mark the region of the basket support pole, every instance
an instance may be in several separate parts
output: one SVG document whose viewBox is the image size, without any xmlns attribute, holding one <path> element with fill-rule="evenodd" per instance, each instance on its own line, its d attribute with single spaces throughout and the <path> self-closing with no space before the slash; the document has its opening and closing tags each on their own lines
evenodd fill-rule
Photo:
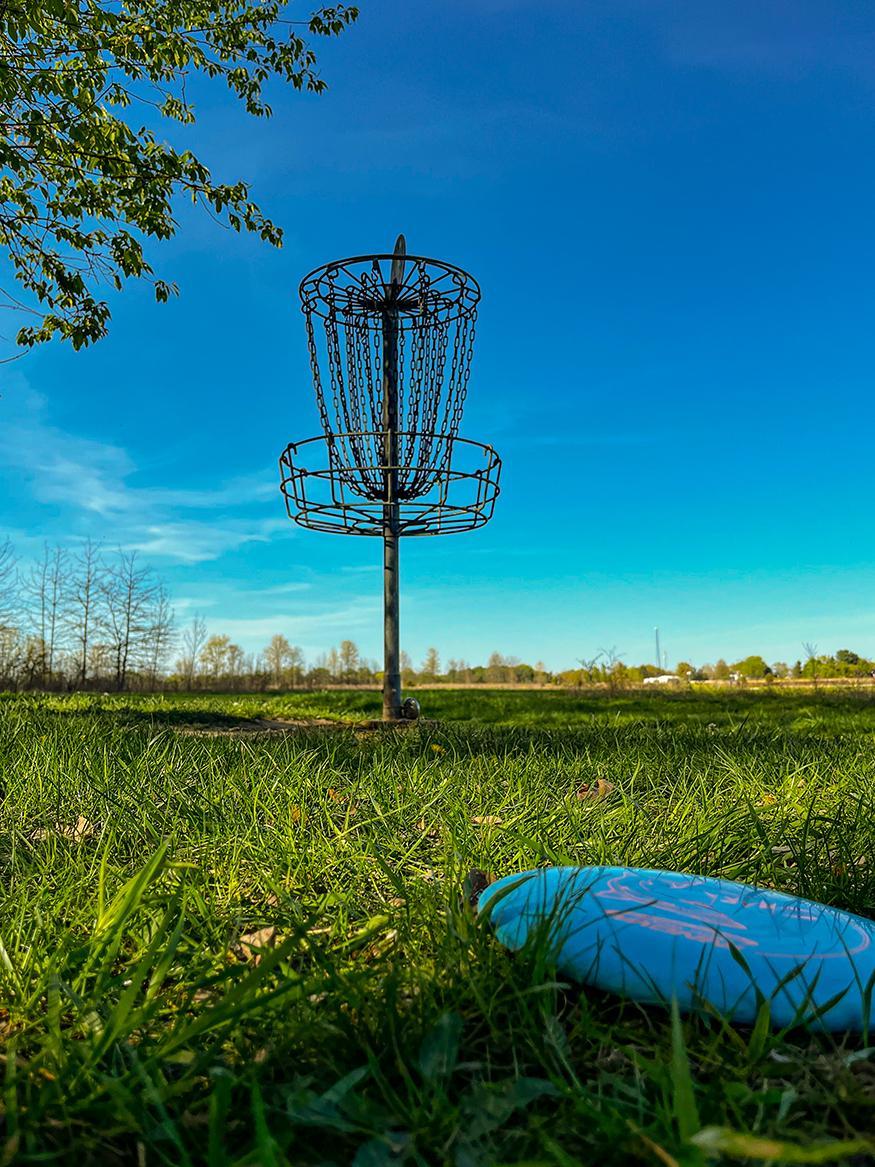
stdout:
<svg viewBox="0 0 875 1167">
<path fill-rule="evenodd" d="M 383 422 L 384 462 L 383 548 L 384 552 L 384 661 L 383 684 L 383 721 L 401 721 L 400 633 L 399 626 L 399 581 L 398 426 L 398 312 L 388 305 L 382 316 L 383 352 Z"/>
</svg>

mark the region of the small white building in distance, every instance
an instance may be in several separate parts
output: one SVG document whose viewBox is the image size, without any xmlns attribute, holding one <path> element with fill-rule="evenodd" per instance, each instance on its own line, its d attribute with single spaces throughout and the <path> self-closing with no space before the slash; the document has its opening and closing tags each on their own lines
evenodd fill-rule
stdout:
<svg viewBox="0 0 875 1167">
<path fill-rule="evenodd" d="M 663 685 L 678 684 L 682 683 L 682 679 L 674 674 L 663 674 L 655 676 L 643 678 L 643 682 L 646 686 L 650 684 Z"/>
</svg>

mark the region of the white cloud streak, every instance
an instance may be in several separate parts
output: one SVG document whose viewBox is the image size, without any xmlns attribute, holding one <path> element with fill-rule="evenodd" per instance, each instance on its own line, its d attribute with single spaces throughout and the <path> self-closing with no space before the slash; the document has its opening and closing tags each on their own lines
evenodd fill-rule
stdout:
<svg viewBox="0 0 875 1167">
<path fill-rule="evenodd" d="M 77 526 L 87 526 L 87 533 L 171 562 L 191 564 L 211 560 L 251 542 L 263 542 L 281 530 L 288 531 L 288 522 L 276 514 L 278 487 L 267 472 L 233 478 L 212 488 L 179 488 L 160 486 L 136 486 L 131 481 L 138 469 L 127 451 L 117 445 L 99 442 L 65 431 L 47 421 L 45 399 L 26 389 L 5 400 L 0 436 L 0 468 L 24 481 L 34 501 L 51 507 L 62 522 L 68 537 L 78 535 Z M 257 514 L 258 508 L 270 501 L 272 516 Z M 202 511 L 210 511 L 209 518 L 194 517 Z"/>
</svg>

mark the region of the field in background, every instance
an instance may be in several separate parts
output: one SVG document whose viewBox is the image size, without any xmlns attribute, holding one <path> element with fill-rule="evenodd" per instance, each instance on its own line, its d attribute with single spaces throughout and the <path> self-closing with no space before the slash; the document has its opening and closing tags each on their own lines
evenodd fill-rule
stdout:
<svg viewBox="0 0 875 1167">
<path fill-rule="evenodd" d="M 726 1155 L 733 1162 L 875 1162 L 862 1139 L 875 1128 L 875 1042 L 729 1029 L 714 1019 L 682 1021 L 558 982 L 537 953 L 509 956 L 474 921 L 459 892 L 471 866 L 502 874 L 549 862 L 647 864 L 759 882 L 869 914 L 875 912 L 875 709 L 871 694 L 717 690 L 623 694 L 419 689 L 427 721 L 398 733 L 349 727 L 379 714 L 379 695 L 352 691 L 266 696 L 0 696 L 0 1162 L 231 1164 L 482 1164 L 705 1164 Z M 258 720 L 315 718 L 330 725 L 260 732 Z M 805 1159 L 795 1148 L 822 1140 L 837 1144 Z"/>
</svg>

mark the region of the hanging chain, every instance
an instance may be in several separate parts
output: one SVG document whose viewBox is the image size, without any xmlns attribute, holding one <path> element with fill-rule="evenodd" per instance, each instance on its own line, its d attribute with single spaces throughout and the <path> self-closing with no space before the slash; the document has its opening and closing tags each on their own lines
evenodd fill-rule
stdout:
<svg viewBox="0 0 875 1167">
<path fill-rule="evenodd" d="M 331 459 L 346 486 L 366 499 L 378 500 L 382 497 L 385 444 L 383 440 L 384 364 L 382 321 L 386 303 L 398 304 L 397 312 L 398 474 L 399 497 L 409 500 L 423 496 L 446 476 L 463 414 L 473 355 L 477 303 L 464 282 L 456 280 L 455 293 L 449 293 L 440 286 L 445 273 L 438 271 L 438 283 L 432 282 L 428 261 L 416 261 L 390 300 L 378 261 L 352 277 L 340 264 L 325 271 L 318 286 L 308 285 L 303 299 L 310 362 L 322 429 L 330 441 Z M 320 306 L 327 309 L 322 315 L 327 386 L 323 381 L 314 319 Z"/>
</svg>

